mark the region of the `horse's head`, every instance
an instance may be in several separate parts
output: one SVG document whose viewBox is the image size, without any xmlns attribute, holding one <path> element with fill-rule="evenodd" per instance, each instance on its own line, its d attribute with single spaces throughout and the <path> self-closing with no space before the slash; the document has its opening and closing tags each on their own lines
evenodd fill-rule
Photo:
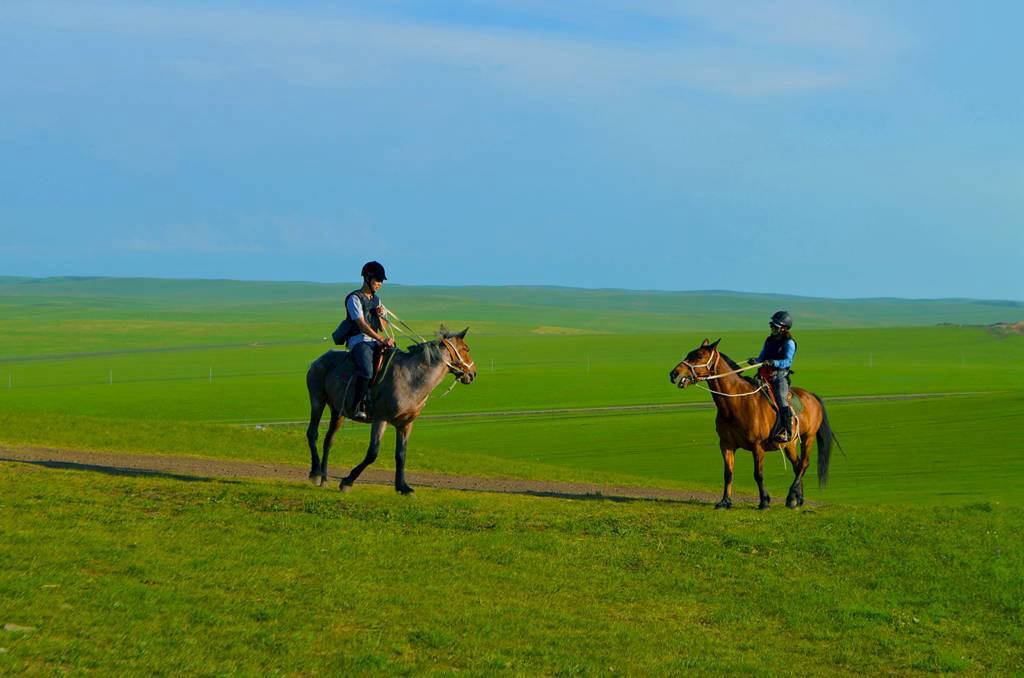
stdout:
<svg viewBox="0 0 1024 678">
<path fill-rule="evenodd" d="M 678 363 L 669 375 L 671 382 L 676 384 L 680 388 L 685 388 L 689 385 L 703 380 L 712 375 L 719 355 L 717 348 L 721 338 L 710 344 L 706 338 L 699 347 L 689 352 L 682 361 Z"/>
<path fill-rule="evenodd" d="M 465 341 L 465 337 L 468 331 L 468 327 L 459 333 L 451 333 L 442 325 L 439 330 L 438 335 L 443 348 L 448 352 L 447 359 L 450 372 L 456 376 L 461 383 L 467 385 L 473 382 L 477 373 L 474 361 L 471 356 L 469 348 Z"/>
</svg>

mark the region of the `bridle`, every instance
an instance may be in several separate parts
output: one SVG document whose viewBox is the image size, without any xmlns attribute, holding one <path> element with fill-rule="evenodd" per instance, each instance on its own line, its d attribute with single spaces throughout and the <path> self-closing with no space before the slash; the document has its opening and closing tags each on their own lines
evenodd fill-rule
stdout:
<svg viewBox="0 0 1024 678">
<path fill-rule="evenodd" d="M 715 348 L 707 362 L 701 365 L 695 365 L 684 360 L 680 362 L 690 370 L 691 375 L 690 379 L 695 384 L 699 382 L 711 380 L 719 378 L 719 375 L 713 375 L 711 371 L 713 367 L 717 369 L 719 354 Z M 705 369 L 709 373 L 701 377 L 697 375 L 695 369 Z"/>
<path fill-rule="evenodd" d="M 441 338 L 441 342 L 449 351 L 449 358 L 454 357 L 454 365 L 442 356 L 442 360 L 452 374 L 459 378 L 463 377 L 467 373 L 475 366 L 474 362 L 467 362 L 462 357 L 457 348 L 446 338 Z"/>
<path fill-rule="evenodd" d="M 698 365 L 692 364 L 684 360 L 680 362 L 690 370 L 690 379 L 694 385 L 700 385 L 700 382 L 710 381 L 723 378 L 743 371 L 750 368 L 743 368 L 720 374 L 712 374 L 712 366 L 716 371 L 718 366 L 720 355 L 716 348 L 706 363 Z M 733 394 L 716 391 L 707 386 L 701 386 L 706 390 L 714 394 L 729 397 L 741 397 L 756 394 L 765 388 L 766 383 L 762 383 L 757 389 L 745 393 Z M 698 376 L 695 370 L 703 368 L 709 372 L 703 376 Z"/>
</svg>

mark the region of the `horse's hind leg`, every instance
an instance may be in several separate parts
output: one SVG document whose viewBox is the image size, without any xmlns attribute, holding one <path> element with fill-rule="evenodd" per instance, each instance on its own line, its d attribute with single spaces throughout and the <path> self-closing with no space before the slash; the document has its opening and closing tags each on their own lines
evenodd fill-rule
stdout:
<svg viewBox="0 0 1024 678">
<path fill-rule="evenodd" d="M 317 451 L 318 428 L 326 402 L 321 397 L 310 395 L 311 407 L 310 421 L 307 430 L 306 435 L 311 454 L 311 469 L 309 475 L 311 481 L 317 482 L 320 474 L 320 460 Z"/>
<path fill-rule="evenodd" d="M 388 423 L 383 420 L 374 420 L 372 424 L 371 435 L 371 440 L 364 460 L 351 470 L 348 476 L 342 479 L 339 488 L 343 491 L 349 490 L 355 481 L 368 465 L 372 464 L 376 459 L 378 455 L 382 437 Z"/>
<path fill-rule="evenodd" d="M 324 439 L 322 453 L 322 458 L 319 471 L 319 478 L 316 484 L 319 486 L 326 484 L 328 477 L 328 456 L 335 434 L 343 420 L 338 410 L 331 405 L 329 427 Z"/>
<path fill-rule="evenodd" d="M 803 456 L 798 458 L 796 450 L 796 440 L 782 447 L 783 452 L 790 461 L 794 474 L 794 478 L 787 495 L 786 502 L 786 506 L 792 509 L 802 504 L 802 475 L 807 466 L 806 461 L 806 443 L 804 439 L 801 439 L 801 449 Z"/>
<path fill-rule="evenodd" d="M 803 478 L 806 471 L 809 466 L 810 455 L 814 442 L 814 435 L 803 434 L 800 439 L 801 452 L 798 461 L 794 462 L 794 469 L 795 477 L 790 490 L 790 496 L 787 497 L 787 507 L 791 508 L 795 508 L 803 505 L 804 501 L 803 486 Z M 791 497 L 794 503 L 790 504 Z M 795 444 L 793 448 L 795 452 Z"/>
</svg>

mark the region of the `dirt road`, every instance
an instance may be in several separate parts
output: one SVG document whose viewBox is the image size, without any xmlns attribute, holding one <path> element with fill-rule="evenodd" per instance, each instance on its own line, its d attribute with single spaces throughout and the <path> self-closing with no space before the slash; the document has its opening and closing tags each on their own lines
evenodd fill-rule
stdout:
<svg viewBox="0 0 1024 678">
<path fill-rule="evenodd" d="M 299 465 L 156 455 L 96 452 L 79 450 L 0 446 L 0 462 L 29 463 L 46 467 L 104 473 L 115 475 L 146 475 L 187 480 L 202 478 L 245 478 L 300 482 L 307 482 L 308 467 Z M 599 498 L 622 501 L 640 499 L 705 503 L 714 503 L 720 497 L 716 494 L 647 487 L 613 486 L 590 483 L 561 482 L 492 477 L 457 476 L 407 470 L 407 478 L 412 487 L 428 487 L 455 490 L 521 494 L 567 498 Z M 389 485 L 393 482 L 393 470 L 368 468 L 359 479 L 359 483 Z M 330 475 L 334 482 L 327 488 L 336 492 L 341 476 Z M 753 502 L 753 497 L 733 497 L 738 501 Z"/>
</svg>

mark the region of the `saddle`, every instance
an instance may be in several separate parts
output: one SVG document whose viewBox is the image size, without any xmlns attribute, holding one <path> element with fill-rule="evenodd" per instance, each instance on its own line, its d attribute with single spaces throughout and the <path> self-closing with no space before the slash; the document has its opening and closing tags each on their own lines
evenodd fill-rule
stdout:
<svg viewBox="0 0 1024 678">
<path fill-rule="evenodd" d="M 760 392 L 761 397 L 768 401 L 773 410 L 778 414 L 779 408 L 775 400 L 774 392 L 766 376 L 768 371 L 761 368 L 752 379 L 754 385 L 761 389 Z M 795 415 L 799 415 L 803 409 L 803 405 L 800 397 L 794 400 L 792 388 L 787 391 L 786 402 L 787 406 L 793 411 Z M 789 381 L 789 375 L 787 375 L 787 381 Z"/>
<path fill-rule="evenodd" d="M 347 351 L 334 350 L 329 352 L 331 359 L 328 369 L 338 377 L 336 390 L 330 388 L 334 393 L 333 401 L 340 405 L 340 409 L 348 415 L 356 410 L 355 394 L 351 386 L 355 368 L 350 355 Z M 386 372 L 386 369 L 382 369 L 389 352 L 398 349 L 388 349 L 381 345 L 375 345 L 373 351 L 373 375 L 370 382 L 370 388 L 378 384 Z"/>
</svg>

